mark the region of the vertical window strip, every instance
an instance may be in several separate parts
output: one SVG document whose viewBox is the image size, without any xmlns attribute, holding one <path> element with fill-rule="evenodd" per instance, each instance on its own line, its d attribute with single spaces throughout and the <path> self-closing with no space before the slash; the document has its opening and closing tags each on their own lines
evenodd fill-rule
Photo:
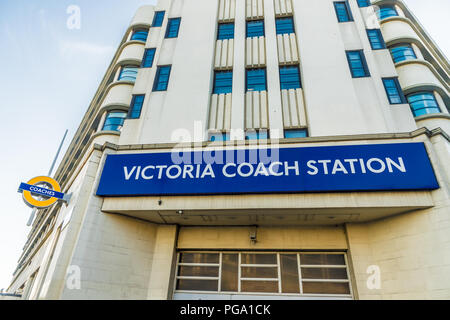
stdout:
<svg viewBox="0 0 450 320">
<path fill-rule="evenodd" d="M 171 71 L 171 66 L 159 66 L 156 73 L 153 91 L 166 91 L 168 87 L 169 80 Z"/>
<path fill-rule="evenodd" d="M 386 44 L 385 43 L 380 29 L 368 29 L 367 32 L 368 36 L 371 46 L 372 49 L 375 50 L 385 49 L 386 48 Z"/>
<path fill-rule="evenodd" d="M 383 78 L 383 83 L 389 100 L 390 104 L 401 104 L 406 103 L 406 100 L 404 96 L 401 88 L 397 78 Z"/>
<path fill-rule="evenodd" d="M 152 27 L 161 27 L 163 23 L 165 14 L 165 11 L 158 11 L 156 12 L 155 13 L 152 25 Z"/>
<path fill-rule="evenodd" d="M 367 7 L 371 6 L 371 1 L 369 0 L 358 0 L 358 6 L 361 7 Z"/>
<path fill-rule="evenodd" d="M 349 22 L 353 21 L 353 17 L 351 13 L 349 5 L 347 1 L 341 1 L 339 2 L 334 2 L 335 9 L 337 16 L 339 22 Z"/>
<path fill-rule="evenodd" d="M 151 49 L 146 49 L 142 63 L 142 65 L 140 65 L 144 68 L 151 68 L 153 65 L 153 63 L 156 51 L 156 48 L 149 48 Z"/>
<path fill-rule="evenodd" d="M 143 105 L 144 99 L 145 99 L 145 95 L 134 95 L 131 102 L 130 109 L 129 113 L 128 118 L 132 119 L 136 119 L 140 118 L 141 113 Z"/>
<path fill-rule="evenodd" d="M 349 65 L 352 75 L 353 78 L 369 77 L 370 75 L 366 61 L 362 50 L 358 50 L 360 51 L 347 51 L 347 57 Z"/>
<path fill-rule="evenodd" d="M 168 22 L 168 26 L 166 32 L 166 38 L 176 38 L 178 37 L 181 20 L 181 18 L 170 18 Z"/>
</svg>

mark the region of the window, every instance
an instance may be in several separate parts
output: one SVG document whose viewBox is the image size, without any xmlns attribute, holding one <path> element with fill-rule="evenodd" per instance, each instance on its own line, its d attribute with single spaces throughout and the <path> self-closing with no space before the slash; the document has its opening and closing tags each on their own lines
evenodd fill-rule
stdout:
<svg viewBox="0 0 450 320">
<path fill-rule="evenodd" d="M 406 103 L 406 100 L 404 96 L 401 88 L 397 78 L 383 78 L 383 81 L 384 85 L 390 104 L 401 104 Z"/>
<path fill-rule="evenodd" d="M 359 51 L 348 51 L 346 52 L 349 65 L 352 75 L 353 78 L 369 77 L 370 75 L 368 68 L 363 51 L 361 50 L 357 50 Z"/>
<path fill-rule="evenodd" d="M 415 117 L 428 114 L 440 113 L 441 111 L 434 95 L 432 92 L 421 92 L 417 93 L 411 94 L 406 97 L 410 105 L 412 111 Z"/>
<path fill-rule="evenodd" d="M 351 293 L 350 282 L 344 253 L 280 252 L 268 253 L 244 252 L 180 252 L 177 259 L 176 292 L 188 291 L 193 293 L 197 291 L 226 294 L 249 293 L 272 293 L 278 295 L 288 294 L 307 295 L 338 295 L 351 299 Z"/>
<path fill-rule="evenodd" d="M 295 33 L 294 25 L 292 17 L 288 17 L 286 18 L 277 18 L 276 21 L 276 33 L 279 34 L 286 34 Z"/>
<path fill-rule="evenodd" d="M 369 29 L 368 28 L 367 33 L 372 49 L 375 50 L 385 49 L 386 47 L 386 45 L 382 36 L 380 29 Z"/>
<path fill-rule="evenodd" d="M 179 29 L 181 21 L 181 18 L 171 18 L 173 19 L 169 19 L 167 28 L 165 38 L 176 38 L 178 37 Z"/>
<path fill-rule="evenodd" d="M 268 139 L 269 137 L 268 131 L 266 129 L 262 129 L 260 130 L 247 130 L 245 134 L 245 140 L 261 140 Z"/>
<path fill-rule="evenodd" d="M 145 96 L 146 95 L 134 95 L 132 99 L 128 116 L 128 118 L 132 119 L 136 119 L 140 118 L 141 113 Z"/>
<path fill-rule="evenodd" d="M 168 86 L 170 75 L 171 70 L 171 66 L 159 66 L 156 73 L 155 80 L 153 88 L 153 91 L 166 91 Z"/>
<path fill-rule="evenodd" d="M 121 131 L 122 127 L 123 127 L 124 121 L 128 114 L 124 111 L 112 111 L 107 114 L 102 130 L 103 131 Z"/>
<path fill-rule="evenodd" d="M 232 91 L 232 75 L 233 75 L 232 71 L 216 71 L 214 77 L 214 84 L 213 93 L 216 94 L 224 94 L 231 93 Z"/>
<path fill-rule="evenodd" d="M 285 132 L 284 134 L 286 139 L 297 138 L 304 138 L 308 137 L 308 133 L 307 129 L 292 129 L 288 130 L 285 130 Z"/>
<path fill-rule="evenodd" d="M 144 30 L 140 29 L 142 30 L 135 30 L 132 35 L 131 38 L 131 40 L 141 41 L 146 42 L 147 40 L 148 34 L 148 30 Z"/>
<path fill-rule="evenodd" d="M 380 20 L 395 16 L 398 16 L 398 13 L 394 5 L 382 5 L 384 6 L 380 6 L 378 10 L 376 12 L 379 19 Z"/>
<path fill-rule="evenodd" d="M 142 68 L 151 68 L 153 65 L 154 58 L 156 50 L 155 48 L 150 48 L 152 49 L 146 49 L 146 51 L 145 51 L 142 63 Z"/>
<path fill-rule="evenodd" d="M 255 21 L 247 21 L 246 30 L 246 37 L 258 37 L 263 36 L 265 35 L 264 30 L 264 20 L 257 20 Z"/>
<path fill-rule="evenodd" d="M 230 137 L 228 133 L 222 132 L 219 132 L 215 133 L 211 133 L 210 136 L 210 140 L 211 142 L 228 141 L 230 140 Z"/>
<path fill-rule="evenodd" d="M 152 27 L 161 27 L 164 19 L 165 11 L 157 11 L 159 12 L 155 12 L 154 18 L 153 20 Z"/>
<path fill-rule="evenodd" d="M 359 7 L 367 7 L 371 6 L 371 1 L 369 0 L 358 0 L 358 3 Z"/>
<path fill-rule="evenodd" d="M 299 67 L 297 66 L 288 66 L 284 67 L 280 67 L 280 80 L 281 90 L 285 90 L 301 88 L 300 76 L 299 71 Z"/>
<path fill-rule="evenodd" d="M 135 82 L 139 68 L 140 67 L 134 66 L 123 66 L 119 74 L 118 80 L 121 81 L 128 81 Z"/>
<path fill-rule="evenodd" d="M 408 60 L 412 60 L 417 59 L 417 57 L 411 45 L 407 44 L 403 44 L 390 48 L 391 54 L 394 61 L 396 63 Z"/>
<path fill-rule="evenodd" d="M 334 2 L 335 9 L 337 16 L 339 22 L 348 22 L 353 21 L 353 18 L 350 10 L 349 5 L 347 1 L 341 1 L 339 2 Z"/>
<path fill-rule="evenodd" d="M 234 39 L 234 23 L 223 23 L 218 25 L 218 35 L 217 39 L 220 40 Z"/>
<path fill-rule="evenodd" d="M 266 69 L 264 68 L 261 68 L 257 69 L 247 69 L 246 72 L 246 91 L 266 91 L 267 89 Z"/>
</svg>

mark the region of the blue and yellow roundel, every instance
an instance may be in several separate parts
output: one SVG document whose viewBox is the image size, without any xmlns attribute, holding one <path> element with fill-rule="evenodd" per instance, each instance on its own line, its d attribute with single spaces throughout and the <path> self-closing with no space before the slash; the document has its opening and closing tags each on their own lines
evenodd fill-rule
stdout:
<svg viewBox="0 0 450 320">
<path fill-rule="evenodd" d="M 19 188 L 19 192 L 22 192 L 24 201 L 28 206 L 41 209 L 46 208 L 54 204 L 58 201 L 64 200 L 64 193 L 61 193 L 61 187 L 57 181 L 49 177 L 44 176 L 40 176 L 30 180 L 26 183 L 21 183 Z M 36 199 L 31 195 L 37 195 L 42 197 L 42 199 Z M 41 185 L 45 185 L 49 187 L 47 188 L 41 187 Z"/>
</svg>

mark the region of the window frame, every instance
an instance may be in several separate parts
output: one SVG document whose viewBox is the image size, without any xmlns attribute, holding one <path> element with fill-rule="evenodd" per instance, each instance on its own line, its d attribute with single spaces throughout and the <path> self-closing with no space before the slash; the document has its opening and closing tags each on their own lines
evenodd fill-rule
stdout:
<svg viewBox="0 0 450 320">
<path fill-rule="evenodd" d="M 141 65 L 141 68 L 152 68 L 153 66 L 157 48 L 146 48 L 144 52 L 144 54 Z M 148 66 L 145 65 L 146 59 L 147 61 L 148 54 L 149 52 L 153 52 L 153 56 L 151 60 L 151 64 Z"/>
<path fill-rule="evenodd" d="M 390 5 L 386 4 L 387 5 L 382 5 L 378 7 L 378 11 L 377 9 L 376 12 L 377 17 L 380 21 L 393 17 L 398 17 L 399 15 L 399 13 L 395 5 L 395 4 Z M 395 15 L 392 15 L 381 17 L 381 13 L 383 10 L 384 9 L 389 9 L 393 9 L 393 10 L 395 13 Z"/>
<path fill-rule="evenodd" d="M 128 111 L 127 119 L 140 119 L 146 96 L 145 94 L 137 94 L 132 96 L 132 100 L 130 104 L 129 113 Z M 134 111 L 136 100 L 139 97 L 143 97 L 142 101 L 142 105 L 140 107 L 138 116 L 133 116 L 132 118 L 132 115 Z"/>
<path fill-rule="evenodd" d="M 265 20 L 263 19 L 259 19 L 255 20 L 247 20 L 246 23 L 246 38 L 261 37 L 265 37 Z M 252 23 L 262 23 L 262 35 L 257 35 L 249 36 L 249 24 L 251 24 Z"/>
<path fill-rule="evenodd" d="M 398 80 L 398 77 L 383 77 L 382 80 L 388 100 L 391 105 L 395 105 L 404 104 L 408 103 L 402 89 Z M 393 103 L 390 95 L 386 86 L 386 81 L 388 81 L 389 80 L 393 80 L 395 84 L 397 92 L 401 101 L 402 102 L 397 103 Z"/>
<path fill-rule="evenodd" d="M 176 17 L 174 18 L 170 18 L 168 19 L 168 23 L 166 28 L 165 39 L 171 39 L 178 38 L 180 28 L 181 24 L 181 17 Z M 176 28 L 176 35 L 170 35 L 171 32 L 173 32 L 173 30 L 171 30 L 172 24 L 174 21 L 178 21 L 178 24 Z"/>
<path fill-rule="evenodd" d="M 215 70 L 214 72 L 213 89 L 212 93 L 215 94 L 219 95 L 222 94 L 228 94 L 232 93 L 233 85 L 233 71 L 231 70 Z M 217 75 L 219 74 L 223 74 L 226 73 L 230 73 L 231 75 L 231 82 L 230 91 L 228 92 L 219 92 L 221 93 L 216 92 L 217 84 Z"/>
<path fill-rule="evenodd" d="M 286 17 L 277 17 L 275 20 L 276 31 L 276 35 L 292 34 L 296 34 L 295 22 L 294 21 L 293 16 L 290 16 Z M 291 20 L 292 32 L 286 33 L 287 32 L 283 33 L 279 32 L 280 28 L 278 27 L 278 23 L 276 23 L 283 20 Z"/>
<path fill-rule="evenodd" d="M 418 91 L 409 94 L 405 96 L 407 102 L 410 106 L 411 110 L 412 113 L 415 118 L 418 117 L 427 115 L 432 114 L 437 114 L 442 113 L 442 109 L 438 101 L 434 92 L 430 91 Z M 413 108 L 412 104 L 415 102 L 410 102 L 409 100 L 410 96 L 421 95 L 426 95 L 424 94 L 432 96 L 432 100 L 436 105 L 436 107 L 424 107 L 417 109 L 413 109 Z M 439 112 L 427 113 L 420 115 L 416 115 L 416 111 L 421 110 L 427 110 L 430 109 L 437 109 L 438 111 Z M 423 100 L 418 100 L 421 101 L 425 101 Z M 431 99 L 427 99 L 425 100 L 429 100 Z"/>
<path fill-rule="evenodd" d="M 347 50 L 346 53 L 348 63 L 351 75 L 354 79 L 371 77 L 371 74 L 365 57 L 364 50 L 360 49 L 362 50 Z M 354 53 L 358 52 L 363 69 L 364 73 L 365 74 L 361 76 L 355 75 L 354 70 L 351 64 L 350 53 Z"/>
<path fill-rule="evenodd" d="M 158 68 L 157 69 L 154 80 L 152 92 L 163 92 L 168 90 L 172 68 L 172 65 L 160 65 L 156 67 Z M 162 68 L 166 68 L 167 66 L 169 69 L 167 84 L 164 90 L 157 89 L 157 87 L 160 81 L 159 80 L 161 75 L 160 74 Z"/>
<path fill-rule="evenodd" d="M 267 69 L 268 68 L 265 67 L 261 68 L 246 68 L 245 75 L 245 91 L 246 93 L 251 92 L 256 92 L 267 91 Z M 248 81 L 249 75 L 248 77 L 249 72 L 255 71 L 257 70 L 264 70 L 264 79 L 265 89 L 263 90 L 249 90 L 249 86 Z"/>
<path fill-rule="evenodd" d="M 333 2 L 337 18 L 337 19 L 339 23 L 354 22 L 354 18 L 352 13 L 351 10 L 348 0 L 344 1 L 335 1 Z M 348 20 L 342 21 L 340 19 L 340 15 L 338 9 L 338 5 L 339 5 L 342 4 L 345 6 L 345 10 L 347 17 Z"/>
<path fill-rule="evenodd" d="M 389 51 L 393 60 L 394 64 L 400 63 L 406 61 L 417 60 L 418 58 L 416 53 L 411 43 L 400 43 L 389 47 Z M 393 50 L 397 49 L 401 49 L 399 48 L 404 48 L 404 50 L 400 51 L 402 55 L 399 57 L 403 59 L 398 61 L 398 57 L 396 60 Z M 409 54 L 405 55 L 405 52 L 410 53 L 413 55 Z"/>
<path fill-rule="evenodd" d="M 124 110 L 116 109 L 112 110 L 110 110 L 106 112 L 105 118 L 101 127 L 102 129 L 99 131 L 110 131 L 121 132 L 122 129 L 124 125 L 125 120 L 128 118 L 128 112 Z M 119 119 L 123 119 L 122 123 L 120 126 L 120 130 L 105 130 L 106 123 L 108 119 L 108 116 L 112 113 L 123 113 L 124 115 L 124 117 Z M 119 117 L 115 117 L 113 118 L 117 118 Z"/>
<path fill-rule="evenodd" d="M 233 22 L 227 22 L 225 23 L 218 23 L 217 39 L 215 40 L 227 40 L 234 39 L 235 35 L 235 23 Z M 220 37 L 221 33 L 221 26 L 229 26 L 227 25 L 231 25 L 233 29 L 232 37 L 224 37 L 222 38 Z"/>
<path fill-rule="evenodd" d="M 130 37 L 130 41 L 134 41 L 147 42 L 149 33 L 149 29 L 139 28 L 134 30 L 133 30 Z M 146 32 L 146 35 L 145 40 L 139 39 L 133 39 L 133 37 L 139 32 Z"/>
<path fill-rule="evenodd" d="M 165 15 L 165 11 L 155 11 L 151 27 L 162 27 L 163 23 L 164 23 Z M 158 15 L 159 15 L 162 14 L 161 20 L 159 23 Z"/>
<path fill-rule="evenodd" d="M 280 85 L 281 90 L 292 90 L 301 89 L 302 87 L 302 82 L 301 78 L 300 69 L 299 65 L 295 64 L 297 65 L 284 65 L 279 67 L 279 71 Z M 297 70 L 298 82 L 299 86 L 294 88 L 283 88 L 282 70 L 284 69 L 288 69 L 290 68 L 294 68 Z"/>
<path fill-rule="evenodd" d="M 202 251 L 194 250 L 178 250 L 177 254 L 174 278 L 173 291 L 173 295 L 180 293 L 194 294 L 229 295 L 248 295 L 306 297 L 327 298 L 331 297 L 340 298 L 354 299 L 353 286 L 347 254 L 345 251 L 312 251 L 310 252 L 302 250 L 294 251 L 259 251 L 241 250 L 219 251 L 206 250 Z M 297 273 L 299 289 L 299 293 L 289 293 L 283 292 L 281 255 L 296 255 Z M 222 291 L 222 274 L 223 254 L 238 254 L 238 278 L 237 276 L 238 287 L 237 291 Z M 347 283 L 349 288 L 349 294 L 311 293 L 304 293 L 303 284 L 307 282 Z M 345 269 L 346 279 L 314 279 L 302 277 L 302 268 L 331 269 L 329 268 Z M 214 291 L 177 289 L 177 282 L 182 279 L 203 280 L 218 281 L 217 290 Z M 345 264 L 333 265 L 320 264 L 316 265 L 302 264 L 302 255 L 343 255 Z M 218 276 L 179 276 L 179 266 L 208 266 L 218 268 Z M 278 292 L 264 292 L 242 291 L 242 281 L 271 281 L 278 283 Z M 181 262 L 181 253 L 209 254 L 219 254 L 219 261 L 212 263 L 185 263 Z M 246 278 L 242 276 L 242 268 L 277 268 L 277 278 Z M 276 255 L 276 264 L 247 264 L 243 263 L 242 258 L 244 254 L 257 255 Z"/>
<path fill-rule="evenodd" d="M 387 46 L 385 42 L 384 38 L 380 29 L 376 28 L 372 29 L 366 29 L 367 36 L 372 49 L 373 50 L 382 50 L 387 49 Z M 375 49 L 374 44 L 371 39 L 370 32 L 376 32 L 377 36 L 377 40 L 378 40 L 381 46 L 380 48 L 376 48 Z"/>
</svg>

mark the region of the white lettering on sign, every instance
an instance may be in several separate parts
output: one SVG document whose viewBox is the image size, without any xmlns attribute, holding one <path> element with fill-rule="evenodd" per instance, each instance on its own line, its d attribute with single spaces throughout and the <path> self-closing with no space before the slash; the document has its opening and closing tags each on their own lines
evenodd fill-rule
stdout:
<svg viewBox="0 0 450 320">
<path fill-rule="evenodd" d="M 265 164 L 261 162 L 256 164 L 245 162 L 239 164 L 233 163 L 228 163 L 223 166 L 220 172 L 215 172 L 212 164 L 202 165 L 156 165 L 123 167 L 125 180 L 161 180 L 166 178 L 171 180 L 180 179 L 195 179 L 216 178 L 216 174 L 221 174 L 227 178 L 234 178 L 238 176 L 243 178 L 263 176 L 274 176 L 278 177 L 283 176 L 301 176 L 303 165 L 306 173 L 311 176 L 320 175 L 349 175 L 373 173 L 375 174 L 400 172 L 406 173 L 406 167 L 403 158 L 393 159 L 387 157 L 386 159 L 372 158 L 367 160 L 361 159 L 340 159 L 330 160 L 326 159 L 314 160 L 310 160 L 303 164 L 298 161 L 288 162 L 274 162 L 269 164 Z"/>
</svg>

